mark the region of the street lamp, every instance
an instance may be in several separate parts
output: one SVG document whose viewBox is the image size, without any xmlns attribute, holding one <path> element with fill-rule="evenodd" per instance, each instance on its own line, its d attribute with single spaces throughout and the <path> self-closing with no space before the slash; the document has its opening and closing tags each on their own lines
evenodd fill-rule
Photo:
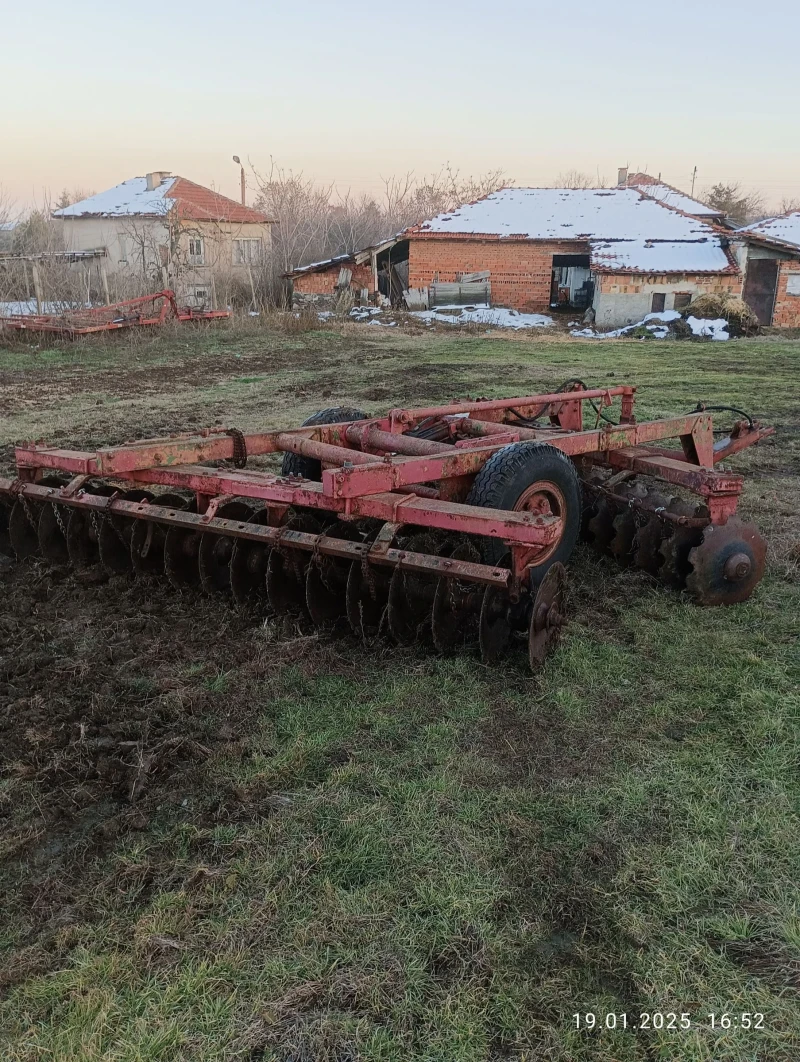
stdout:
<svg viewBox="0 0 800 1062">
<path fill-rule="evenodd" d="M 241 163 L 240 157 L 237 155 L 233 155 L 233 161 L 240 166 L 241 196 L 241 201 L 242 205 L 246 205 L 246 197 L 245 174 L 244 166 Z"/>
</svg>

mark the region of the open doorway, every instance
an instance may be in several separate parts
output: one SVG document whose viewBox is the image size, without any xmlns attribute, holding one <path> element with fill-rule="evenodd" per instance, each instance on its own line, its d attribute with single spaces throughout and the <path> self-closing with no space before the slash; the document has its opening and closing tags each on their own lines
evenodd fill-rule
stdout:
<svg viewBox="0 0 800 1062">
<path fill-rule="evenodd" d="M 573 255 L 554 255 L 552 261 L 550 308 L 555 311 L 585 311 L 592 303 L 594 295 L 594 283 L 591 278 L 590 261 L 589 255 L 571 254 Z"/>
</svg>

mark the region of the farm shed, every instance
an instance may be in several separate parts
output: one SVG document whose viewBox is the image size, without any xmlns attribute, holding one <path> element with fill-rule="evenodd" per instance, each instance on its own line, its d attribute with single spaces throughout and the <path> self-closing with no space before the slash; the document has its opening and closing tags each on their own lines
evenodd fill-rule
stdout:
<svg viewBox="0 0 800 1062">
<path fill-rule="evenodd" d="M 795 211 L 754 223 L 736 231 L 732 237 L 737 258 L 744 276 L 743 297 L 765 326 L 800 328 L 800 211 Z"/>
<path fill-rule="evenodd" d="M 292 269 L 283 275 L 292 285 L 292 306 L 297 309 L 307 305 L 314 305 L 317 309 L 330 310 L 340 305 L 343 298 L 352 302 L 373 302 L 379 294 L 390 300 L 393 305 L 400 305 L 408 282 L 408 241 L 394 237 L 383 242 L 352 253 L 338 255 L 331 258 Z"/>
<path fill-rule="evenodd" d="M 641 319 L 646 312 L 684 307 L 699 293 L 742 290 L 740 271 L 723 230 L 645 194 L 633 187 L 606 189 L 506 188 L 411 228 L 405 234 L 409 243 L 409 288 L 428 289 L 436 283 L 457 281 L 463 274 L 487 272 L 492 304 L 529 312 L 565 311 L 571 315 L 592 306 L 599 324 L 618 327 Z"/>
</svg>

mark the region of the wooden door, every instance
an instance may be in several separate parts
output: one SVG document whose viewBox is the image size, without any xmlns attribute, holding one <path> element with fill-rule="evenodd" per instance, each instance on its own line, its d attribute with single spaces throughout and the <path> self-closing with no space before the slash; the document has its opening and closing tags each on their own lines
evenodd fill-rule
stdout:
<svg viewBox="0 0 800 1062">
<path fill-rule="evenodd" d="M 748 259 L 746 275 L 743 293 L 743 299 L 752 309 L 762 325 L 771 325 L 776 292 L 779 261 L 775 259 Z"/>
</svg>

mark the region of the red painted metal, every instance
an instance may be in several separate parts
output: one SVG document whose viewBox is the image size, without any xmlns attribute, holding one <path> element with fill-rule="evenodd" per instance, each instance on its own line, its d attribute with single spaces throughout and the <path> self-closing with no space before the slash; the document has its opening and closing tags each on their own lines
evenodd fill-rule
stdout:
<svg viewBox="0 0 800 1062">
<path fill-rule="evenodd" d="M 738 422 L 729 438 L 714 443 L 711 413 L 703 411 L 652 421 L 637 422 L 634 413 L 635 388 L 629 385 L 587 390 L 574 384 L 572 390 L 506 399 L 465 400 L 419 409 L 394 409 L 385 417 L 244 435 L 217 428 L 89 451 L 70 450 L 31 444 L 16 448 L 17 479 L 0 480 L 0 495 L 23 494 L 38 502 L 49 500 L 65 505 L 246 539 L 317 551 L 342 560 L 368 556 L 371 562 L 491 584 L 507 585 L 513 596 L 520 591 L 528 567 L 547 554 L 563 533 L 562 517 L 551 513 L 496 510 L 464 504 L 473 477 L 502 446 L 525 439 L 548 443 L 580 462 L 651 476 L 682 487 L 704 499 L 713 523 L 725 523 L 735 511 L 743 478 L 713 469 L 720 459 L 760 441 L 774 429 Z M 392 526 L 408 525 L 501 540 L 510 547 L 510 570 L 396 550 L 380 535 L 373 547 L 343 538 L 278 527 L 289 508 L 333 513 L 346 522 L 367 517 Z M 198 502 L 194 513 L 104 496 L 85 488 L 87 477 L 102 477 L 124 486 L 162 486 L 190 491 Z M 212 467 L 206 464 L 240 457 L 243 446 L 248 457 L 280 452 L 297 453 L 323 463 L 321 482 L 244 468 Z M 268 507 L 271 519 L 265 523 L 238 523 L 215 516 L 219 506 L 232 499 L 255 499 Z M 35 483 L 53 469 L 68 472 L 77 478 L 61 490 Z M 617 399 L 621 404 L 619 423 L 601 421 L 599 412 Z M 415 431 L 440 426 L 439 440 L 422 437 Z M 583 426 L 585 402 L 591 402 L 589 427 Z M 174 297 L 165 291 L 164 307 L 174 307 Z M 676 439 L 675 450 L 657 446 Z"/>
<path fill-rule="evenodd" d="M 230 310 L 202 311 L 178 306 L 174 292 L 168 289 L 158 292 L 105 306 L 86 309 L 67 310 L 59 314 L 10 315 L 0 318 L 0 325 L 20 331 L 43 332 L 71 338 L 103 331 L 111 331 L 138 326 L 159 326 L 169 319 L 181 321 L 205 321 L 230 317 Z"/>
</svg>

